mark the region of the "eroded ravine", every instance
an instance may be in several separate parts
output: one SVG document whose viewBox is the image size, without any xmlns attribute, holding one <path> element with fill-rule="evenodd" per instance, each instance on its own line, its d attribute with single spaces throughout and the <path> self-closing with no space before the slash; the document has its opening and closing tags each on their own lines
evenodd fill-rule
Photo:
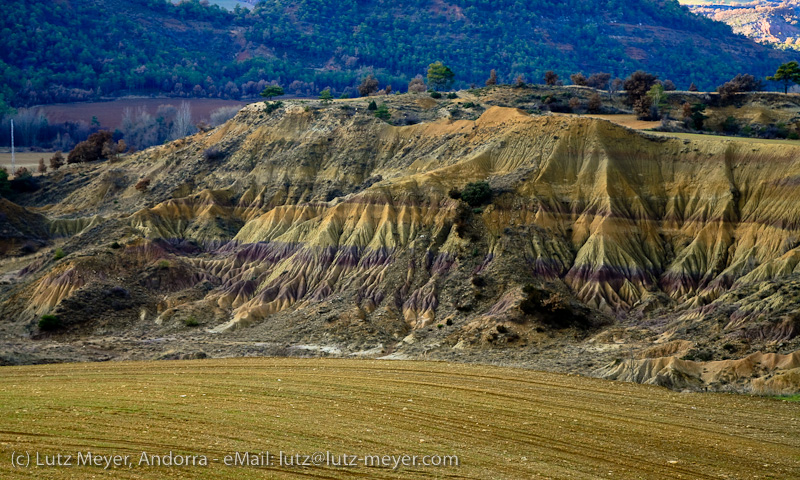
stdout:
<svg viewBox="0 0 800 480">
<path fill-rule="evenodd" d="M 800 271 L 800 147 L 711 138 L 699 141 L 647 136 L 596 118 L 530 116 L 519 110 L 492 106 L 478 120 L 442 120 L 398 128 L 345 108 L 304 109 L 294 105 L 270 115 L 254 103 L 219 129 L 149 150 L 99 169 L 91 180 L 46 208 L 23 209 L 4 201 L 3 210 L 25 221 L 4 237 L 7 250 L 27 236 L 46 242 L 66 242 L 66 259 L 36 259 L 3 295 L 0 310 L 9 321 L 5 331 L 27 336 L 38 315 L 56 312 L 81 333 L 139 322 L 170 332 L 190 316 L 216 334 L 269 322 L 285 314 L 322 311 L 331 328 L 373 330 L 376 342 L 394 343 L 419 330 L 435 327 L 442 333 L 435 345 L 533 344 L 552 327 L 590 330 L 617 322 L 636 328 L 650 328 L 659 343 L 694 336 L 718 337 L 718 346 L 736 343 L 742 356 L 782 342 L 784 352 L 800 333 L 800 320 L 784 305 L 744 293 L 762 283 L 790 282 Z M 473 208 L 450 193 L 486 179 L 494 191 L 491 203 Z M 141 177 L 152 180 L 144 194 L 133 187 Z M 75 308 L 86 301 L 100 302 L 88 311 Z M 112 302 L 114 288 L 132 284 Z M 751 298 L 747 305 L 730 301 Z"/>
</svg>

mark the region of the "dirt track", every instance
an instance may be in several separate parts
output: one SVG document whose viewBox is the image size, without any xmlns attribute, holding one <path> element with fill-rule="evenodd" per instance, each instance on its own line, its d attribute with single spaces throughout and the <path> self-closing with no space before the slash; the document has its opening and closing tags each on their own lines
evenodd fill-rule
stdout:
<svg viewBox="0 0 800 480">
<path fill-rule="evenodd" d="M 630 114 L 615 114 L 611 115 L 593 114 L 578 115 L 574 114 L 555 114 L 559 116 L 580 116 L 590 118 L 596 118 L 610 121 L 622 126 L 637 130 L 646 130 L 654 128 L 660 125 L 660 121 L 645 121 L 637 119 L 636 115 Z"/>
<path fill-rule="evenodd" d="M 798 404 L 769 399 L 713 394 L 681 394 L 654 387 L 512 369 L 439 363 L 277 359 L 237 359 L 201 361 L 56 365 L 0 368 L 0 478 L 17 478 L 131 478 L 275 478 L 397 478 L 615 478 L 633 479 L 800 478 L 800 418 Z M 221 463 L 225 454 L 266 451 L 310 454 L 317 451 L 363 455 L 459 455 L 459 467 L 402 467 L 398 470 L 370 467 L 225 467 Z M 119 468 L 112 472 L 93 467 L 15 469 L 10 466 L 11 451 L 72 454 L 91 449 L 94 453 L 132 455 L 133 468 Z M 137 465 L 142 451 L 163 456 L 170 451 L 209 456 L 209 467 L 150 467 Z"/>
</svg>

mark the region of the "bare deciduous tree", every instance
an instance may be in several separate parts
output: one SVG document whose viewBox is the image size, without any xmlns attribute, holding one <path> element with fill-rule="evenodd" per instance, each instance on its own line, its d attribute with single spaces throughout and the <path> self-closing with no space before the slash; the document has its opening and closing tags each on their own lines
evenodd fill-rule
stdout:
<svg viewBox="0 0 800 480">
<path fill-rule="evenodd" d="M 597 93 L 595 93 L 590 97 L 587 108 L 589 112 L 594 113 L 599 113 L 602 107 L 602 101 L 600 95 Z"/>
<path fill-rule="evenodd" d="M 497 73 L 495 69 L 490 70 L 490 74 L 489 78 L 485 81 L 486 86 L 492 86 L 497 85 Z"/>
<path fill-rule="evenodd" d="M 615 78 L 609 85 L 609 93 L 612 95 L 617 93 L 622 90 L 624 83 L 625 82 L 621 79 L 619 78 Z"/>
<path fill-rule="evenodd" d="M 369 96 L 371 94 L 378 91 L 379 81 L 370 73 L 361 83 L 358 88 L 359 95 L 363 97 Z"/>
<path fill-rule="evenodd" d="M 50 166 L 51 170 L 57 170 L 64 165 L 64 157 L 62 151 L 58 151 L 50 158 Z"/>
<path fill-rule="evenodd" d="M 603 72 L 592 74 L 587 80 L 587 85 L 593 88 L 603 90 L 607 89 L 611 78 L 611 74 Z"/>
<path fill-rule="evenodd" d="M 581 86 L 586 86 L 588 85 L 586 77 L 581 73 L 579 72 L 580 73 L 571 74 L 570 79 L 574 85 Z"/>
<path fill-rule="evenodd" d="M 182 102 L 176 113 L 173 123 L 169 139 L 174 140 L 185 137 L 194 133 L 197 131 L 192 120 L 191 107 L 188 102 Z"/>
<path fill-rule="evenodd" d="M 427 87 L 425 83 L 424 79 L 422 75 L 417 75 L 409 82 L 408 89 L 410 93 L 422 93 L 427 91 Z"/>
<path fill-rule="evenodd" d="M 240 108 L 236 106 L 224 106 L 226 107 L 221 107 L 215 110 L 210 113 L 210 124 L 214 127 L 221 125 L 229 120 L 235 116 L 239 112 Z"/>
</svg>

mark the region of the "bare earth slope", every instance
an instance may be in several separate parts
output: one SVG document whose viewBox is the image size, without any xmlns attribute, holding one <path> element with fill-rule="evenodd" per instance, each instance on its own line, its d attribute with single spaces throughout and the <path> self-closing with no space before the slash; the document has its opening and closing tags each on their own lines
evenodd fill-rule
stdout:
<svg viewBox="0 0 800 480">
<path fill-rule="evenodd" d="M 0 300 L 6 363 L 56 361 L 71 358 L 152 358 L 161 355 L 296 354 L 305 352 L 496 361 L 636 379 L 681 388 L 754 389 L 797 390 L 798 357 L 727 376 L 705 376 L 683 365 L 666 381 L 648 366 L 626 361 L 649 349 L 687 361 L 732 361 L 757 352 L 787 355 L 798 349 L 800 289 L 800 147 L 711 137 L 695 140 L 646 135 L 594 117 L 531 116 L 518 109 L 491 107 L 474 120 L 457 120 L 424 97 L 403 96 L 433 120 L 404 127 L 391 126 L 366 114 L 364 101 L 337 102 L 331 107 L 293 103 L 271 114 L 255 103 L 218 129 L 136 154 L 119 162 L 76 167 L 54 174 L 46 188 L 27 198 L 28 210 L 4 201 L 8 250 L 19 244 L 20 217 L 37 242 L 62 246 L 66 258 L 56 259 L 46 249 L 28 256 L 24 267 L 9 262 Z M 449 192 L 486 179 L 493 190 L 492 202 L 475 209 Z M 43 314 L 56 314 L 66 327 L 54 333 L 41 332 L 35 324 Z M 143 177 L 151 181 L 145 192 L 133 188 Z M 635 372 L 611 371 L 616 364 Z"/>
<path fill-rule="evenodd" d="M 5 479 L 30 478 L 81 479 L 93 476 L 118 479 L 185 478 L 197 479 L 238 478 L 417 478 L 514 479 L 527 478 L 576 479 L 619 478 L 629 479 L 796 478 L 800 475 L 800 424 L 796 404 L 771 399 L 715 394 L 680 394 L 655 387 L 506 368 L 422 362 L 386 362 L 345 360 L 227 359 L 185 362 L 77 364 L 4 368 L 0 383 L 0 459 L 0 475 Z M 398 469 L 357 466 L 280 467 L 277 457 L 281 451 L 289 455 L 328 452 L 334 455 L 458 455 L 458 467 L 402 466 Z M 13 469 L 9 463 L 12 451 L 52 455 L 81 453 L 129 455 L 132 467 L 103 468 L 91 467 Z M 207 455 L 208 467 L 155 467 L 138 464 L 142 454 L 163 456 L 172 451 L 176 455 Z M 267 453 L 272 454 L 272 466 L 223 466 L 224 456 L 236 452 Z"/>
</svg>

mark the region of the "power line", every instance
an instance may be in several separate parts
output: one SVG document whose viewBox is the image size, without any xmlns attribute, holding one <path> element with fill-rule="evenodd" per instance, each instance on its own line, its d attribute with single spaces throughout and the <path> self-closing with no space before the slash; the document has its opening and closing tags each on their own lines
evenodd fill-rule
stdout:
<svg viewBox="0 0 800 480">
<path fill-rule="evenodd" d="M 15 170 L 15 156 L 14 133 L 14 123 L 13 118 L 10 122 L 11 126 L 11 175 L 14 175 Z"/>
</svg>

